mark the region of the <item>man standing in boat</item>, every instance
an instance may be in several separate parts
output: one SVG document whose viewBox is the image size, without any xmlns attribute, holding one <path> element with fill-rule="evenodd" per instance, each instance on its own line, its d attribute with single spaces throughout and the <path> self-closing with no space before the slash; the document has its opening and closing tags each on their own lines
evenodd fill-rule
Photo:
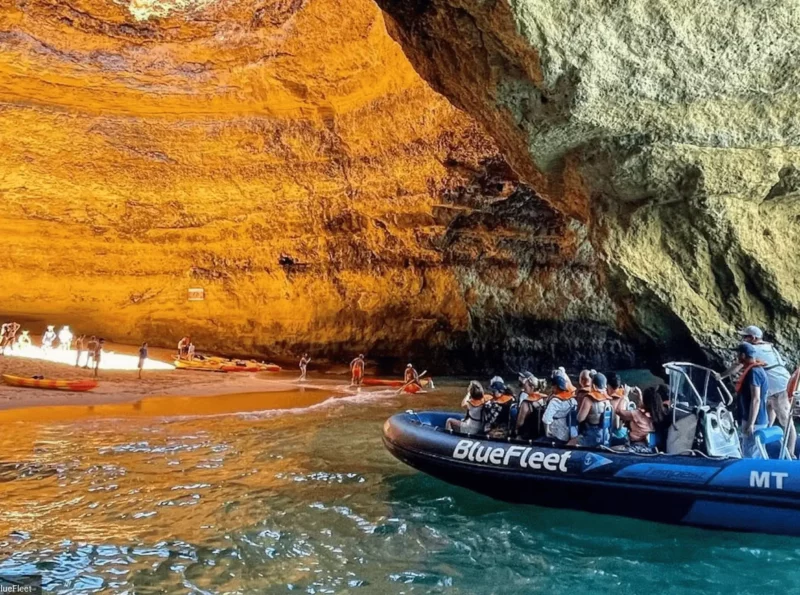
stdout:
<svg viewBox="0 0 800 595">
<path fill-rule="evenodd" d="M 365 363 L 364 354 L 360 354 L 350 363 L 351 377 L 351 386 L 360 386 L 362 382 L 364 375 Z"/>
<path fill-rule="evenodd" d="M 791 407 L 788 391 L 788 383 L 791 375 L 782 356 L 772 344 L 763 340 L 763 331 L 755 325 L 750 325 L 740 330 L 739 334 L 744 342 L 753 346 L 755 350 L 755 359 L 762 364 L 767 377 L 768 384 L 766 404 L 766 409 L 770 426 L 777 420 L 780 425 L 788 434 L 786 447 L 793 458 L 797 437 L 791 414 Z M 735 376 L 741 372 L 742 368 L 741 363 L 737 361 L 729 369 L 724 372 L 722 376 Z"/>
<path fill-rule="evenodd" d="M 767 394 L 769 388 L 766 370 L 763 362 L 756 359 L 757 352 L 755 346 L 746 342 L 742 342 L 737 349 L 739 363 L 742 367 L 742 372 L 736 385 L 736 390 L 738 401 L 738 420 L 742 435 L 742 453 L 745 458 L 753 458 L 757 453 L 754 435 L 755 432 L 768 426 L 768 417 L 766 407 Z"/>
</svg>

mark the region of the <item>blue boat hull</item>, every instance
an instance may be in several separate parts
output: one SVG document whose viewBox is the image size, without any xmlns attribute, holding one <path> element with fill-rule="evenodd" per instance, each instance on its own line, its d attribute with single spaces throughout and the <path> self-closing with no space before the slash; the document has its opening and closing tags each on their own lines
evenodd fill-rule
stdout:
<svg viewBox="0 0 800 595">
<path fill-rule="evenodd" d="M 792 461 L 740 459 L 710 459 L 700 456 L 648 455 L 558 447 L 537 443 L 499 442 L 452 434 L 443 430 L 447 417 L 461 418 L 459 413 L 424 412 L 397 414 L 384 424 L 384 444 L 395 457 L 416 469 L 443 480 L 504 501 L 624 516 L 659 522 L 728 530 L 800 535 L 800 463 Z"/>
</svg>

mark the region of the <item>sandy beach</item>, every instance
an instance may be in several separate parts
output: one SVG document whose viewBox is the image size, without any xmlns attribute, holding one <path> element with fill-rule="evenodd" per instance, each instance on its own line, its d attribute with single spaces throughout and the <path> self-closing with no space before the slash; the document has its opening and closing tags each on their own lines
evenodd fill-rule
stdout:
<svg viewBox="0 0 800 595">
<path fill-rule="evenodd" d="M 138 380 L 136 371 L 101 371 L 98 378 L 99 386 L 90 392 L 69 392 L 13 387 L 0 382 L 0 410 L 28 407 L 45 406 L 112 404 L 135 402 L 147 397 L 176 396 L 211 396 L 225 394 L 257 392 L 277 392 L 295 390 L 299 387 L 295 381 L 298 375 L 294 370 L 277 373 L 222 373 L 173 370 L 145 371 L 142 378 Z M 91 370 L 43 360 L 4 356 L 0 358 L 0 374 L 9 374 L 28 377 L 38 375 L 55 379 L 69 379 L 92 378 L 93 374 Z M 150 358 L 166 362 L 172 361 L 172 351 L 165 349 L 150 349 Z M 108 345 L 119 352 L 134 352 L 131 346 Z M 329 379 L 314 382 L 334 385 L 338 382 Z"/>
</svg>

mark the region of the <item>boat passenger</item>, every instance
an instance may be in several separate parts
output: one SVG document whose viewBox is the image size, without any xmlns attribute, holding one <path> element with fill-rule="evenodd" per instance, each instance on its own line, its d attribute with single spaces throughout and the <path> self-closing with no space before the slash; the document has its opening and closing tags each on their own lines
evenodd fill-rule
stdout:
<svg viewBox="0 0 800 595">
<path fill-rule="evenodd" d="M 774 345 L 763 340 L 763 332 L 759 327 L 752 325 L 738 331 L 743 341 L 753 345 L 756 351 L 756 359 L 763 362 L 768 381 L 767 404 L 767 410 L 770 425 L 774 424 L 776 419 L 784 431 L 788 431 L 787 450 L 793 455 L 795 448 L 797 437 L 791 414 L 790 396 L 788 392 L 788 385 L 791 374 L 786 366 L 786 362 Z M 735 374 L 741 370 L 741 365 L 737 362 L 722 375 L 730 375 Z"/>
<path fill-rule="evenodd" d="M 612 409 L 611 445 L 627 444 L 628 440 L 628 429 L 623 421 L 618 415 L 621 410 L 629 409 L 630 403 L 627 394 L 629 388 L 623 384 L 615 372 L 610 372 L 607 377 L 607 385 L 606 392 L 609 396 Z"/>
<path fill-rule="evenodd" d="M 742 437 L 742 452 L 744 458 L 752 458 L 758 455 L 754 435 L 757 430 L 768 427 L 768 417 L 766 409 L 766 402 L 769 386 L 764 363 L 756 359 L 757 352 L 755 346 L 747 342 L 742 342 L 737 349 L 739 363 L 744 367 L 736 386 L 738 401 L 737 409 Z"/>
<path fill-rule="evenodd" d="M 531 440 L 539 437 L 542 433 L 541 419 L 546 405 L 546 396 L 538 390 L 540 382 L 531 372 L 522 372 L 519 376 L 522 386 L 522 391 L 519 396 L 519 408 L 516 423 L 516 435 L 523 440 Z"/>
<path fill-rule="evenodd" d="M 592 388 L 583 400 L 577 416 L 578 422 L 584 424 L 583 430 L 577 440 L 578 445 L 587 447 L 608 446 L 609 442 L 609 431 L 611 419 L 611 406 L 609 397 L 606 391 L 607 385 L 606 377 L 598 372 L 592 379 Z"/>
<path fill-rule="evenodd" d="M 469 434 L 478 434 L 484 432 L 484 403 L 493 397 L 484 394 L 483 388 L 479 382 L 475 381 L 471 381 L 466 394 L 462 402 L 462 407 L 467 411 L 463 420 L 459 420 L 451 418 L 446 421 L 446 430 Z"/>
<path fill-rule="evenodd" d="M 351 386 L 360 386 L 363 380 L 365 364 L 364 354 L 358 354 L 360 355 L 350 362 L 351 378 Z"/>
<path fill-rule="evenodd" d="M 655 435 L 655 427 L 650 410 L 655 405 L 660 406 L 660 403 L 654 403 L 658 398 L 655 390 L 651 391 L 649 398 L 651 402 L 645 403 L 641 390 L 637 387 L 633 387 L 630 391 L 630 401 L 636 407 L 632 409 L 626 408 L 618 410 L 617 415 L 627 426 L 630 445 L 633 450 L 652 451 L 650 441 L 652 436 L 653 443 L 658 441 Z"/>
<path fill-rule="evenodd" d="M 506 390 L 506 385 L 502 377 L 498 376 L 494 376 L 489 380 L 489 385 L 490 393 L 496 397 L 502 394 Z"/>
<path fill-rule="evenodd" d="M 195 356 L 195 348 L 194 344 L 190 341 L 186 349 L 186 359 L 190 362 L 194 360 Z"/>
<path fill-rule="evenodd" d="M 650 414 L 654 427 L 657 448 L 662 451 L 666 451 L 667 438 L 672 419 L 670 415 L 669 402 L 669 390 L 667 386 L 663 384 L 656 387 L 649 387 L 644 390 L 643 399 L 645 408 Z"/>
<path fill-rule="evenodd" d="M 511 412 L 512 406 L 516 403 L 513 393 L 509 387 L 505 387 L 500 391 L 495 393 L 492 399 L 484 405 L 484 410 L 485 432 L 490 438 L 497 439 L 504 439 L 508 437 L 511 427 Z"/>
<path fill-rule="evenodd" d="M 577 426 L 575 414 L 577 410 L 577 402 L 574 396 L 576 391 L 570 384 L 566 374 L 559 373 L 554 376 L 554 384 L 552 396 L 548 402 L 542 420 L 545 426 L 545 432 L 546 436 L 562 443 L 566 443 L 577 435 Z"/>
<path fill-rule="evenodd" d="M 575 394 L 575 398 L 579 409 L 582 402 L 587 393 L 591 391 L 593 377 L 597 372 L 594 370 L 581 370 L 579 377 L 579 385 Z"/>
<path fill-rule="evenodd" d="M 410 362 L 406 367 L 404 374 L 404 384 L 410 385 L 414 384 L 421 388 L 422 388 L 420 381 L 418 373 Z"/>
</svg>

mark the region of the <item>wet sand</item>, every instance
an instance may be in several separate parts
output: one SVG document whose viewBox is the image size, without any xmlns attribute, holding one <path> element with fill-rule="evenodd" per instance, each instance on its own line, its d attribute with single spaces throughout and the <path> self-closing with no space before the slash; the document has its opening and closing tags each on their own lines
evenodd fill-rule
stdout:
<svg viewBox="0 0 800 595">
<path fill-rule="evenodd" d="M 296 382 L 299 373 L 293 370 L 276 373 L 222 373 L 179 370 L 145 371 L 141 380 L 137 378 L 137 371 L 101 371 L 98 378 L 99 386 L 90 392 L 71 392 L 13 387 L 0 382 L 0 410 L 31 407 L 76 405 L 91 406 L 135 403 L 149 397 L 189 396 L 194 397 L 250 393 L 299 392 L 302 385 Z M 9 374 L 29 377 L 35 375 L 56 379 L 70 379 L 92 378 L 94 373 L 90 370 L 48 361 L 6 356 L 0 358 L 0 374 Z M 314 380 L 313 376 L 306 384 L 337 391 L 348 382 L 345 378 L 327 378 Z M 171 350 L 150 349 L 150 358 L 170 363 L 172 357 Z M 121 352 L 133 350 L 130 346 L 108 345 L 109 349 Z"/>
</svg>

